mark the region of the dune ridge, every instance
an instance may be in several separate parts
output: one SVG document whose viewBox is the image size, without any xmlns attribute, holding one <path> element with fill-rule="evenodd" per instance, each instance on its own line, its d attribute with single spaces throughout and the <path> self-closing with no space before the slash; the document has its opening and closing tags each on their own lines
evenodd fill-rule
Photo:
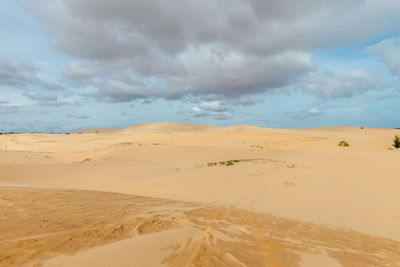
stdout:
<svg viewBox="0 0 400 267">
<path fill-rule="evenodd" d="M 206 132 L 221 128 L 216 126 L 206 125 L 189 124 L 177 123 L 167 122 L 165 123 L 160 123 L 144 124 L 131 126 L 124 128 L 119 131 L 122 133 L 128 133 L 149 132 L 162 133 L 171 132 L 175 133 L 180 132 Z"/>
</svg>

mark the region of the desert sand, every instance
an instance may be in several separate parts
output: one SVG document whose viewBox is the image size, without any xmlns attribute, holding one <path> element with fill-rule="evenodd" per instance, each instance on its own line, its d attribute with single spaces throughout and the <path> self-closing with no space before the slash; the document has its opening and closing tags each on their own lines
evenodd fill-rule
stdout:
<svg viewBox="0 0 400 267">
<path fill-rule="evenodd" d="M 251 266 L 400 266 L 400 152 L 391 148 L 393 135 L 400 134 L 400 130 L 351 127 L 324 127 L 305 130 L 299 129 L 286 130 L 246 126 L 220 127 L 171 123 L 158 123 L 111 130 L 95 129 L 67 134 L 49 134 L 45 133 L 0 135 L 0 266 Z M 337 146 L 342 139 L 350 143 L 349 147 Z"/>
</svg>

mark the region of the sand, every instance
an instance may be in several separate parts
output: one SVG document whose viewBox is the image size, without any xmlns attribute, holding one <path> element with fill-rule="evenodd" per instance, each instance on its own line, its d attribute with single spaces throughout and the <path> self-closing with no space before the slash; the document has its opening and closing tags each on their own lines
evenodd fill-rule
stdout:
<svg viewBox="0 0 400 267">
<path fill-rule="evenodd" d="M 0 135 L 0 266 L 400 266 L 400 164 L 400 152 L 391 148 L 392 139 L 400 130 L 350 127 L 325 127 L 306 130 L 284 130 L 248 126 L 220 127 L 171 123 L 130 126 L 120 130 L 97 129 L 67 134 L 22 134 Z M 348 141 L 350 147 L 338 147 L 340 140 Z"/>
</svg>

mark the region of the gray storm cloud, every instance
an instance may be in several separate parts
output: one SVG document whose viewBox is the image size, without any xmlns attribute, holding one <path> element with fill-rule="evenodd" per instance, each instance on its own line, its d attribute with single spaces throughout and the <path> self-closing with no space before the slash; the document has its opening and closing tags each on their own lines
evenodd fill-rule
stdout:
<svg viewBox="0 0 400 267">
<path fill-rule="evenodd" d="M 63 88 L 60 84 L 49 83 L 44 80 L 39 78 L 38 75 L 39 69 L 35 66 L 27 62 L 15 63 L 8 59 L 0 58 L 0 85 L 8 86 L 19 89 L 23 89 L 34 86 L 49 90 L 62 90 Z"/>
<path fill-rule="evenodd" d="M 219 95 L 229 98 L 236 98 L 286 86 L 316 68 L 312 55 L 312 51 L 331 49 L 367 40 L 389 29 L 391 20 L 400 10 L 400 1 L 342 0 L 335 1 L 307 0 L 299 1 L 251 0 L 247 1 L 231 0 L 192 1 L 174 0 L 169 1 L 159 0 L 138 1 L 118 0 L 113 1 L 97 0 L 40 0 L 36 1 L 18 0 L 21 6 L 41 22 L 55 41 L 58 48 L 69 55 L 73 60 L 64 73 L 64 81 L 82 86 L 94 86 L 98 91 L 90 95 L 100 100 L 112 102 L 128 101 L 141 98 L 158 98 L 174 99 L 189 95 Z M 345 92 L 321 92 L 313 88 L 307 90 L 323 97 L 352 94 Z M 351 73 L 350 77 L 343 75 L 344 79 L 358 78 L 357 73 Z M 314 79 L 314 85 L 319 83 Z"/>
<path fill-rule="evenodd" d="M 4 59 L 0 59 L 0 85 L 10 86 L 22 88 L 27 86 L 30 84 L 37 84 L 41 82 L 36 74 L 38 69 L 32 65 L 28 63 L 23 62 L 16 64 L 8 60 Z"/>
</svg>

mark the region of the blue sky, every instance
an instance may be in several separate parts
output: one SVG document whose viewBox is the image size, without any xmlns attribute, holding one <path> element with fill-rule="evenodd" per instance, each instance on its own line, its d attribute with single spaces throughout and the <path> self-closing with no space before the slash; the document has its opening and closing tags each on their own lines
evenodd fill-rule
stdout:
<svg viewBox="0 0 400 267">
<path fill-rule="evenodd" d="M 5 0 L 0 3 L 0 132 L 13 131 L 23 132 L 38 131 L 64 132 L 93 127 L 119 128 L 135 124 L 158 122 L 178 122 L 227 126 L 244 124 L 278 128 L 308 128 L 322 126 L 335 126 L 400 127 L 399 79 L 400 71 L 400 40 L 399 33 L 400 3 L 396 1 L 300 1 L 297 7 L 289 1 L 208 1 L 170 1 L 152 0 L 148 1 L 66 0 L 47 1 Z"/>
</svg>

